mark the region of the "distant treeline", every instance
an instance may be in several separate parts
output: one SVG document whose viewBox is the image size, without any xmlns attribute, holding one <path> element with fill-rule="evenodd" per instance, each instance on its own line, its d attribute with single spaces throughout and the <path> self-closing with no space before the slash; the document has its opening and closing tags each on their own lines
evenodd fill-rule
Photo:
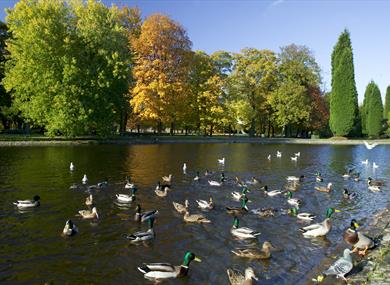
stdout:
<svg viewBox="0 0 390 285">
<path fill-rule="evenodd" d="M 191 42 L 184 28 L 178 23 L 164 15 L 155 14 L 143 19 L 138 8 L 106 6 L 99 1 L 33 0 L 21 0 L 11 9 L 7 10 L 6 24 L 2 23 L 0 27 L 1 63 L 0 117 L 3 131 L 8 132 L 12 129 L 37 130 L 51 136 L 60 135 L 70 137 L 95 134 L 99 136 L 122 134 L 131 129 L 142 132 L 146 130 L 161 134 L 168 129 L 171 134 L 179 132 L 209 135 L 216 133 L 246 133 L 252 136 L 258 135 L 269 136 L 279 135 L 307 137 L 311 134 L 326 136 L 366 136 L 376 137 L 387 132 L 390 107 L 389 88 L 386 96 L 386 104 L 383 108 L 379 90 L 373 81 L 368 85 L 363 106 L 358 106 L 354 75 L 352 48 L 348 31 L 342 33 L 332 55 L 332 92 L 326 93 L 321 89 L 321 72 L 312 52 L 308 47 L 294 44 L 282 47 L 279 52 L 246 48 L 237 53 L 218 51 L 209 55 L 202 51 L 193 51 Z"/>
</svg>

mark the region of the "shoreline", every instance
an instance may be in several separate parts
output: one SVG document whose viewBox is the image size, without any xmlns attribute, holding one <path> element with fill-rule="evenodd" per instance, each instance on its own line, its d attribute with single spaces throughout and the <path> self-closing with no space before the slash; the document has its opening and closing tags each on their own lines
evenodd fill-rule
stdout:
<svg viewBox="0 0 390 285">
<path fill-rule="evenodd" d="M 269 144 L 281 144 L 326 145 L 359 145 L 364 143 L 365 139 L 314 139 L 292 138 L 270 138 L 248 137 L 234 137 L 219 136 L 211 137 L 189 136 L 153 136 L 121 137 L 104 139 L 94 138 L 89 137 L 72 139 L 60 138 L 34 137 L 25 136 L 27 137 L 3 136 L 0 135 L 0 146 L 37 146 L 66 145 L 131 145 L 154 144 L 191 144 L 240 143 Z M 386 144 L 390 145 L 390 139 L 378 139 L 374 140 L 369 140 L 370 143 Z"/>
</svg>

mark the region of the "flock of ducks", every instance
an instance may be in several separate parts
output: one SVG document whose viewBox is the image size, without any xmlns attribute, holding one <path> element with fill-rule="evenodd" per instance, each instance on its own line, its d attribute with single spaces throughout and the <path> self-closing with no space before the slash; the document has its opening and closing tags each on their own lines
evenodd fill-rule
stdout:
<svg viewBox="0 0 390 285">
<path fill-rule="evenodd" d="M 289 215 L 303 221 L 312 222 L 317 216 L 311 213 L 300 212 L 302 201 L 293 197 L 293 192 L 297 191 L 306 178 L 302 176 L 288 176 L 286 189 L 268 191 L 268 185 L 260 186 L 261 181 L 254 177 L 244 182 L 236 177 L 236 184 L 242 188 L 241 192 L 235 191 L 231 193 L 232 200 L 241 202 L 239 207 L 225 207 L 227 213 L 233 216 L 233 222 L 230 232 L 233 237 L 240 240 L 255 240 L 261 233 L 249 227 L 241 227 L 239 218 L 249 212 L 264 217 L 273 216 L 277 210 L 272 208 L 248 209 L 248 195 L 251 191 L 248 185 L 252 185 L 263 191 L 264 195 L 271 197 L 279 195 L 286 195 L 286 202 L 293 207 L 287 210 L 281 210 L 283 214 Z M 330 268 L 324 271 L 312 281 L 322 282 L 327 275 L 335 275 L 345 280 L 345 275 L 349 273 L 353 267 L 351 254 L 356 253 L 364 257 L 368 250 L 373 248 L 375 244 L 373 240 L 358 230 L 359 225 L 354 218 L 348 228 L 344 231 L 343 238 L 348 244 L 352 246 L 352 250 L 345 249 L 342 257 L 337 260 Z M 148 263 L 138 267 L 139 271 L 143 273 L 145 278 L 156 281 L 171 278 L 179 278 L 187 275 L 191 261 L 201 262 L 200 258 L 191 251 L 187 251 L 184 256 L 182 265 L 176 266 L 166 263 Z M 137 243 L 155 239 L 154 222 L 158 214 L 158 210 L 151 210 L 142 212 L 141 205 L 137 204 L 135 210 L 134 220 L 141 223 L 145 222 L 149 225 L 147 230 L 124 235 L 130 243 Z M 310 224 L 299 229 L 304 237 L 312 238 L 325 236 L 331 231 L 332 225 L 331 215 L 340 211 L 330 206 L 326 212 L 326 217 L 322 222 Z M 271 252 L 276 249 L 270 241 L 264 241 L 261 248 L 253 246 L 235 248 L 231 251 L 234 255 L 252 260 L 267 259 L 271 258 Z M 199 213 L 194 214 L 189 212 L 189 202 L 187 198 L 183 203 L 173 202 L 173 209 L 183 215 L 183 221 L 187 223 L 211 223 L 212 221 L 203 214 Z M 228 278 L 231 285 L 251 285 L 254 280 L 258 280 L 252 267 L 247 267 L 243 273 L 235 269 L 227 269 Z M 128 176 L 123 189 L 130 190 L 130 194 L 116 194 L 115 199 L 118 204 L 129 204 L 136 201 L 137 188 Z M 78 211 L 78 215 L 85 219 L 100 219 L 92 195 L 85 198 L 85 204 L 88 209 Z M 168 176 L 162 177 L 162 182 L 158 182 L 155 191 L 156 196 L 165 198 L 171 190 L 173 177 L 170 173 Z M 40 198 L 37 194 L 32 200 L 19 200 L 13 204 L 20 209 L 31 208 L 40 206 Z M 78 228 L 70 218 L 65 225 L 62 234 L 69 237 L 78 233 Z M 209 196 L 209 200 L 196 200 L 199 209 L 210 211 L 215 208 L 213 197 Z M 367 180 L 368 188 L 372 191 L 378 191 L 386 183 L 382 180 L 377 180 L 370 177 Z M 220 187 L 227 179 L 222 171 L 219 181 L 207 180 L 210 186 Z M 334 190 L 330 181 L 326 186 L 316 186 L 315 190 L 328 193 Z M 352 178 L 356 181 L 360 181 L 360 174 L 349 171 L 342 176 L 347 179 Z M 353 199 L 358 195 L 344 188 L 343 193 L 343 199 Z M 109 184 L 104 181 L 90 187 L 102 188 Z M 324 179 L 318 171 L 315 176 L 316 182 L 323 182 Z M 290 158 L 295 162 L 300 156 L 300 151 Z M 225 165 L 225 157 L 217 160 L 220 165 Z M 88 182 L 86 173 L 81 180 L 84 185 Z M 193 181 L 201 180 L 200 175 L 197 171 Z M 75 166 L 72 161 L 69 167 L 70 171 L 75 171 Z M 187 163 L 183 164 L 183 173 L 187 174 Z M 282 157 L 282 153 L 277 151 L 276 158 Z M 207 169 L 204 176 L 211 174 Z M 368 166 L 368 160 L 361 162 Z M 73 184 L 70 189 L 76 189 Z M 271 160 L 271 154 L 267 159 Z"/>
</svg>

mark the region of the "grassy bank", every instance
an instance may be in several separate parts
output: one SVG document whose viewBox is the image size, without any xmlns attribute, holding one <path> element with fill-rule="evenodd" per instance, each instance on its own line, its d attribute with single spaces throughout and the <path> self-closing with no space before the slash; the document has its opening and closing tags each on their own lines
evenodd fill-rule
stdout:
<svg viewBox="0 0 390 285">
<path fill-rule="evenodd" d="M 54 145 L 58 144 L 62 145 L 73 144 L 145 144 L 168 143 L 240 143 L 281 144 L 324 144 L 347 145 L 355 145 L 362 144 L 365 139 L 347 139 L 343 138 L 337 139 L 333 138 L 327 139 L 313 139 L 291 138 L 267 138 L 240 136 L 228 136 L 218 135 L 210 137 L 198 136 L 191 135 L 187 136 L 182 135 L 170 136 L 139 135 L 129 136 L 114 136 L 106 138 L 102 138 L 91 136 L 73 138 L 55 137 L 49 137 L 38 135 L 31 135 L 27 136 L 23 135 L 12 135 L 0 134 L 0 146 L 46 145 Z M 379 139 L 377 140 L 372 140 L 369 142 L 376 142 L 382 144 L 390 144 L 390 139 Z"/>
</svg>

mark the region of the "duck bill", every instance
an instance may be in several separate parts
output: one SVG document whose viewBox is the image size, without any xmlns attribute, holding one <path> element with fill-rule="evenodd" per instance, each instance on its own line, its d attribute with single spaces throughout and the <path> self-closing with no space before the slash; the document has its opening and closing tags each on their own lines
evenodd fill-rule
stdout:
<svg viewBox="0 0 390 285">
<path fill-rule="evenodd" d="M 357 228 L 361 227 L 360 226 L 358 223 L 354 223 L 354 227 Z"/>
<path fill-rule="evenodd" d="M 254 276 L 252 276 L 252 280 L 253 279 L 257 281 L 259 280 L 258 277 Z"/>
<path fill-rule="evenodd" d="M 341 210 L 335 209 L 336 214 L 337 213 L 341 212 Z"/>
<path fill-rule="evenodd" d="M 199 262 L 203 261 L 198 257 L 196 257 L 195 256 L 194 261 Z"/>
</svg>

